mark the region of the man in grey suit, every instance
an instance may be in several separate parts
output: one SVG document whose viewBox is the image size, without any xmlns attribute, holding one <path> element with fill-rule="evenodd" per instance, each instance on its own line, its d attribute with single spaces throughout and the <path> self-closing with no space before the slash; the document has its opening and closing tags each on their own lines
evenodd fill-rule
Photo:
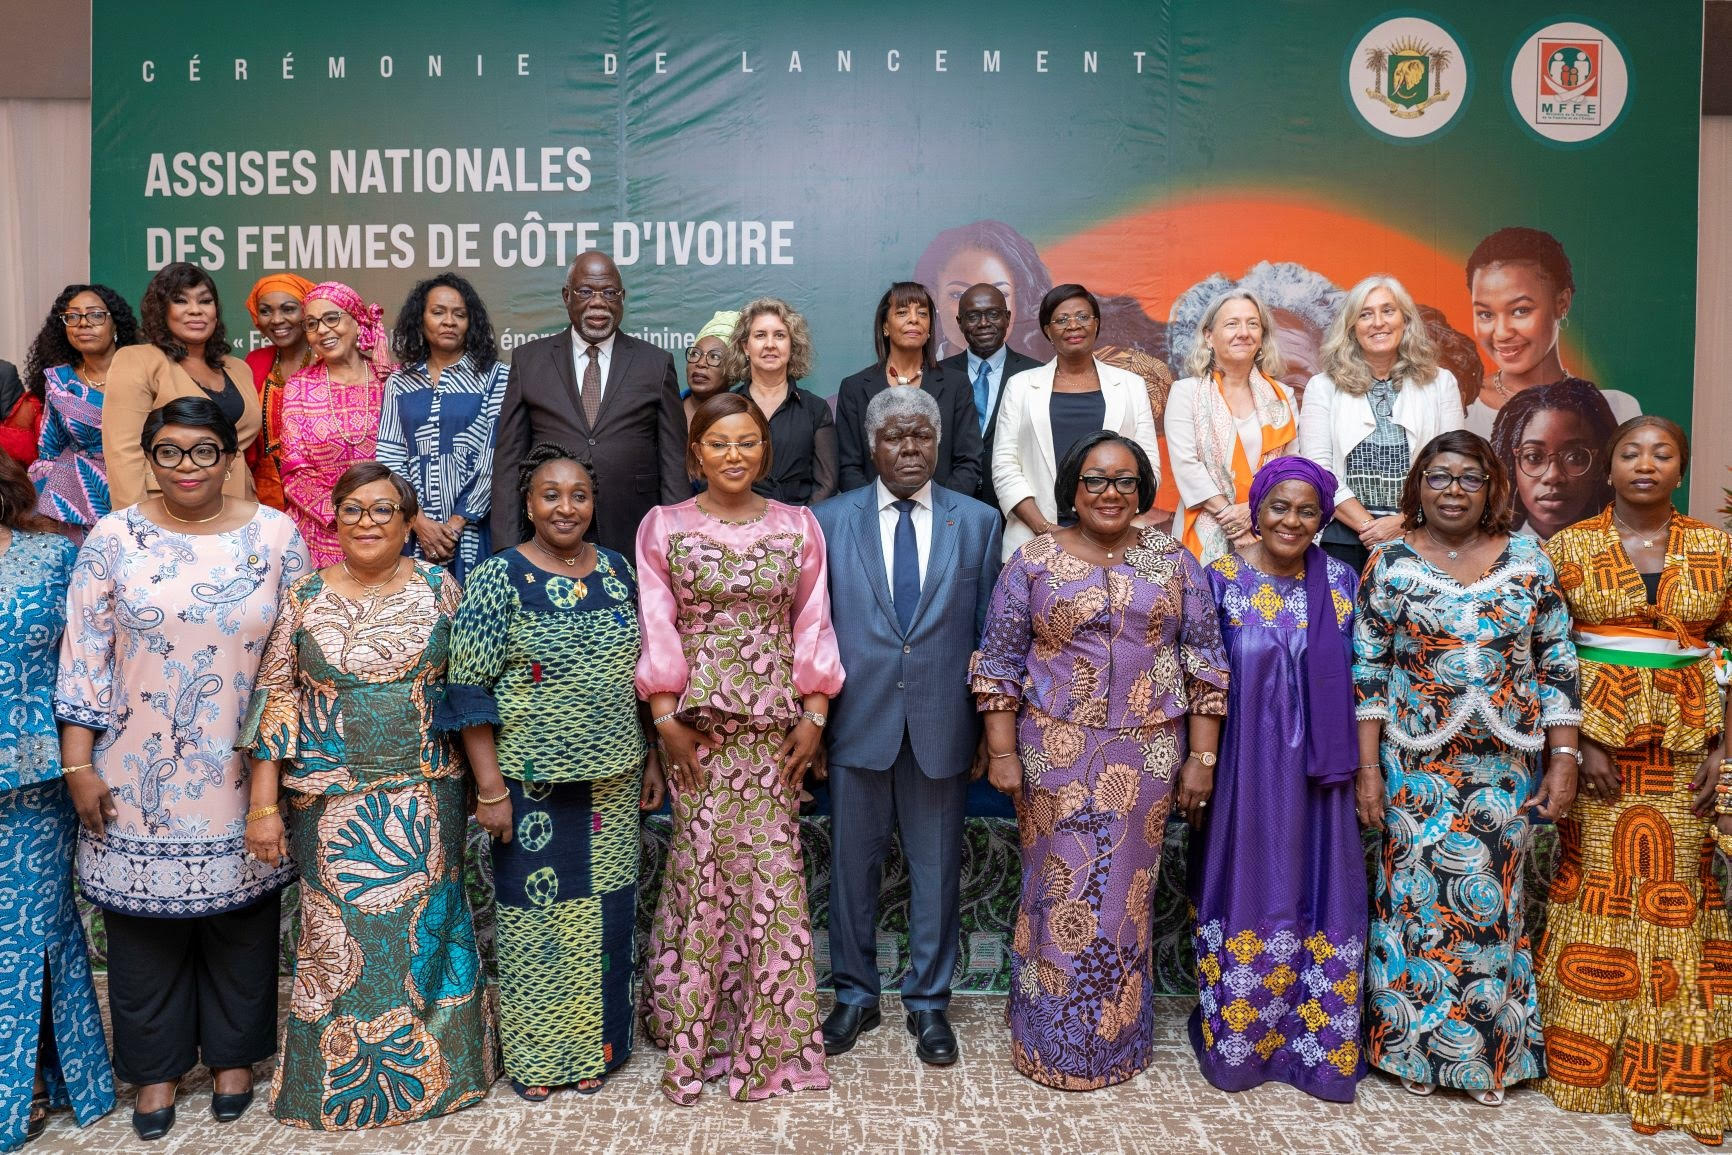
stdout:
<svg viewBox="0 0 1732 1155">
<path fill-rule="evenodd" d="M 618 332 L 627 296 L 614 261 L 602 252 L 581 253 L 571 266 L 562 294 L 571 325 L 557 334 L 523 345 L 515 351 L 500 413 L 493 465 L 491 524 L 493 548 L 502 549 L 528 538 L 518 487 L 519 464 L 537 443 L 554 442 L 589 459 L 597 478 L 596 515 L 590 533 L 602 545 L 633 558 L 638 524 L 653 505 L 689 499 L 692 491 L 686 468 L 686 423 L 672 358 L 665 350 Z"/>
<path fill-rule="evenodd" d="M 1014 374 L 1036 367 L 1041 363 L 1008 347 L 1005 342 L 1012 318 L 1003 293 L 993 284 L 978 283 L 969 287 L 958 299 L 957 322 L 969 348 L 938 363 L 946 378 L 957 377 L 967 382 L 974 400 L 983 443 L 981 479 L 972 495 L 996 510 L 998 505 L 992 474 L 993 439 L 1005 383 Z"/>
<path fill-rule="evenodd" d="M 873 484 L 828 500 L 813 510 L 828 543 L 831 611 L 849 684 L 831 706 L 826 732 L 834 819 L 830 901 L 830 947 L 837 1002 L 822 1028 L 826 1053 L 838 1055 L 880 1022 L 875 933 L 881 866 L 893 830 L 898 829 L 911 880 L 909 966 L 901 995 L 919 1058 L 935 1066 L 955 1063 L 958 1047 L 946 1013 L 959 949 L 959 882 L 963 819 L 970 772 L 977 766 L 979 721 L 966 678 L 999 569 L 1001 528 L 997 511 L 971 498 L 932 484 L 942 429 L 938 404 L 922 389 L 887 389 L 871 399 L 864 419 L 877 477 Z"/>
</svg>

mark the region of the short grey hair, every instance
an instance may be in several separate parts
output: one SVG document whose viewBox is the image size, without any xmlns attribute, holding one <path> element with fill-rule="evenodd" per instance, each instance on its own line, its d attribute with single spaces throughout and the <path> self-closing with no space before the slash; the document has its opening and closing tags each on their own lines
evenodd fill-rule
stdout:
<svg viewBox="0 0 1732 1155">
<path fill-rule="evenodd" d="M 872 398 L 866 409 L 865 425 L 869 446 L 875 446 L 882 427 L 894 418 L 923 417 L 930 422 L 937 437 L 942 440 L 942 424 L 940 410 L 936 401 L 922 388 L 909 386 L 887 388 Z"/>
</svg>

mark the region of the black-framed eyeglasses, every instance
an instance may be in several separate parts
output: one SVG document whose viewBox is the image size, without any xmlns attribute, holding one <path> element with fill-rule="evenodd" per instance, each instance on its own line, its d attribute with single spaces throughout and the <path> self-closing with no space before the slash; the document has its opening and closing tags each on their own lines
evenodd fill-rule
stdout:
<svg viewBox="0 0 1732 1155">
<path fill-rule="evenodd" d="M 1476 493 L 1486 485 L 1488 478 L 1485 474 L 1470 472 L 1455 474 L 1443 469 L 1428 469 L 1421 475 L 1427 487 L 1433 491 L 1440 492 L 1447 490 L 1452 484 L 1456 484 L 1465 493 Z"/>
<path fill-rule="evenodd" d="M 1089 494 L 1103 494 L 1109 486 L 1122 495 L 1130 495 L 1137 492 L 1139 485 L 1139 477 L 1132 475 L 1109 477 L 1102 475 L 1082 475 L 1079 480 Z"/>
<path fill-rule="evenodd" d="M 688 364 L 704 363 L 714 367 L 722 366 L 724 359 L 724 352 L 717 350 L 702 350 L 695 346 L 691 346 L 686 350 L 685 357 Z"/>
<path fill-rule="evenodd" d="M 599 289 L 584 285 L 573 288 L 568 286 L 562 289 L 562 296 L 568 299 L 575 296 L 578 300 L 586 303 L 598 296 L 609 304 L 616 304 L 624 298 L 625 292 L 622 288 L 610 287 Z"/>
<path fill-rule="evenodd" d="M 81 312 L 77 311 L 68 311 L 59 315 L 58 318 L 64 326 L 69 328 L 82 326 L 99 327 L 109 320 L 111 315 L 108 311 L 100 309 L 93 309 Z"/>
<path fill-rule="evenodd" d="M 1008 309 L 993 308 L 984 310 L 972 310 L 962 313 L 961 318 L 964 324 L 971 325 L 983 323 L 1000 323 L 1010 318 Z"/>
<path fill-rule="evenodd" d="M 318 316 L 307 316 L 302 323 L 303 330 L 309 335 L 316 335 L 321 328 L 328 328 L 333 332 L 337 332 L 346 314 L 338 309 Z"/>
<path fill-rule="evenodd" d="M 389 523 L 403 510 L 403 506 L 395 502 L 379 501 L 365 505 L 352 501 L 345 501 L 337 507 L 336 514 L 338 520 L 341 524 L 351 526 L 358 525 L 365 515 L 374 525 L 384 525 Z"/>
<path fill-rule="evenodd" d="M 1592 466 L 1595 455 L 1591 448 L 1584 446 L 1574 446 L 1550 453 L 1535 446 L 1519 449 L 1516 456 L 1517 467 L 1527 476 L 1537 478 L 1543 476 L 1554 461 L 1562 473 L 1568 478 L 1577 478 L 1587 473 Z"/>
<path fill-rule="evenodd" d="M 187 449 L 171 443 L 158 443 L 151 448 L 151 458 L 157 466 L 166 469 L 177 469 L 184 458 L 190 458 L 196 467 L 203 469 L 216 465 L 223 455 L 222 447 L 213 441 L 202 441 Z"/>
</svg>

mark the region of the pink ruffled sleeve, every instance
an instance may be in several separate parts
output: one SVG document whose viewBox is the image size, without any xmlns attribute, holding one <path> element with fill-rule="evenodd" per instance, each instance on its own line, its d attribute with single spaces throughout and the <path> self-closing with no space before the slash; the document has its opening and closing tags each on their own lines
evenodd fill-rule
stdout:
<svg viewBox="0 0 1732 1155">
<path fill-rule="evenodd" d="M 845 676 L 832 623 L 828 590 L 826 548 L 820 525 L 808 508 L 797 507 L 803 535 L 800 563 L 800 575 L 794 602 L 794 647 L 793 672 L 796 690 L 801 696 L 818 693 L 833 697 L 841 690 Z"/>
<path fill-rule="evenodd" d="M 690 672 L 678 627 L 678 608 L 669 572 L 667 514 L 664 507 L 655 507 L 645 516 L 638 530 L 636 548 L 639 591 L 639 614 L 642 645 L 636 669 L 636 687 L 639 697 L 646 700 L 656 693 L 685 694 Z"/>
</svg>

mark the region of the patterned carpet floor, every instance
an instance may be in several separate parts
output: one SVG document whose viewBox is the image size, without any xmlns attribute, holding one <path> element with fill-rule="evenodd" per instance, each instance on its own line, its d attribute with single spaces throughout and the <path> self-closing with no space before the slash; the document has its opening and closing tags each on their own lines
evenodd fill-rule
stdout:
<svg viewBox="0 0 1732 1155">
<path fill-rule="evenodd" d="M 113 1114 L 81 1132 L 64 1113 L 55 1113 L 47 1133 L 26 1149 L 33 1155 L 58 1152 L 176 1155 L 236 1155 L 413 1152 L 419 1155 L 657 1155 L 667 1152 L 743 1155 L 838 1152 L 1029 1154 L 1033 1152 L 1128 1153 L 1376 1152 L 1433 1155 L 1449 1152 L 1573 1153 L 1686 1152 L 1700 1147 L 1683 1134 L 1638 1137 L 1623 1119 L 1566 1114 L 1535 1091 L 1516 1089 L 1502 1108 L 1490 1109 L 1447 1091 L 1424 1100 L 1407 1095 L 1394 1080 L 1371 1075 L 1353 1106 L 1323 1103 L 1279 1084 L 1232 1096 L 1212 1089 L 1198 1073 L 1183 1027 L 1192 999 L 1157 1000 L 1158 1053 L 1148 1072 L 1116 1088 L 1081 1094 L 1047 1090 L 1018 1075 L 1010 1064 L 1002 996 L 959 997 L 952 1006 L 963 1059 L 949 1070 L 925 1068 L 916 1058 L 896 1000 L 886 999 L 883 1027 L 863 1037 L 853 1052 L 830 1060 L 834 1088 L 753 1104 L 730 1102 L 714 1083 L 696 1108 L 674 1107 L 658 1091 L 661 1055 L 641 1039 L 634 1058 L 593 1098 L 564 1092 L 538 1107 L 523 1103 L 501 1082 L 486 1102 L 448 1117 L 360 1135 L 295 1132 L 274 1122 L 259 1103 L 237 1123 L 219 1126 L 209 1115 L 209 1083 L 201 1072 L 182 1089 L 177 1127 L 162 1141 L 142 1145 L 130 1131 L 130 1089 Z"/>
</svg>

